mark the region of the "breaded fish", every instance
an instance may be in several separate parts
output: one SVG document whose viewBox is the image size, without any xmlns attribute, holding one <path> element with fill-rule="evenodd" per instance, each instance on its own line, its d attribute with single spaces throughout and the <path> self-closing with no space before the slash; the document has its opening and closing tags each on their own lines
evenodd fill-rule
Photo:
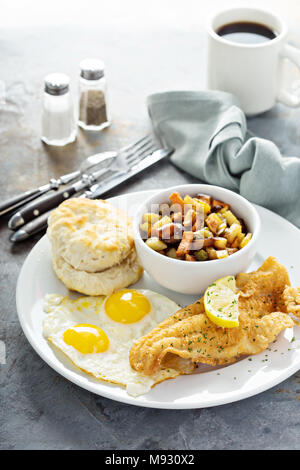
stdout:
<svg viewBox="0 0 300 470">
<path fill-rule="evenodd" d="M 283 296 L 287 308 L 287 312 L 292 314 L 297 317 L 300 318 L 300 287 L 296 288 L 291 287 L 287 286 L 284 291 Z"/>
<path fill-rule="evenodd" d="M 240 356 L 258 354 L 267 348 L 284 329 L 293 327 L 294 323 L 288 313 L 300 314 L 299 306 L 300 302 L 298 289 L 296 296 L 290 285 L 289 277 L 285 268 L 274 257 L 269 257 L 257 271 L 250 273 L 242 273 L 237 276 L 236 283 L 239 296 L 239 327 L 233 328 L 222 328 L 210 321 L 205 312 L 203 298 L 179 311 L 167 319 L 146 335 L 135 342 L 130 350 L 130 364 L 136 370 L 151 375 L 164 366 L 165 361 L 169 360 L 172 354 L 189 360 L 194 363 L 205 363 L 213 366 L 228 364 L 236 361 Z"/>
</svg>

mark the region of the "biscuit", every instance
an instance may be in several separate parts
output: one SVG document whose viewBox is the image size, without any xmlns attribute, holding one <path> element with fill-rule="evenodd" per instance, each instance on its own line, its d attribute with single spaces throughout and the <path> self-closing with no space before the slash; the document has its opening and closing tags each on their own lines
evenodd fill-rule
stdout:
<svg viewBox="0 0 300 470">
<path fill-rule="evenodd" d="M 91 273 L 75 269 L 60 256 L 53 255 L 52 260 L 53 268 L 58 278 L 70 289 L 88 295 L 109 295 L 118 289 L 123 288 L 138 281 L 143 272 L 143 269 L 139 263 L 135 249 L 132 249 L 128 257 L 119 264 L 112 267 L 101 272 L 95 272 Z"/>
<path fill-rule="evenodd" d="M 65 201 L 56 209 L 51 214 L 48 220 L 48 228 L 47 233 L 51 243 L 53 255 L 58 259 L 62 258 L 75 269 L 81 271 L 85 271 L 90 273 L 102 271 L 120 263 L 127 258 L 134 245 L 131 220 L 125 213 L 106 202 L 101 200 L 91 200 L 83 198 L 76 198 Z"/>
</svg>

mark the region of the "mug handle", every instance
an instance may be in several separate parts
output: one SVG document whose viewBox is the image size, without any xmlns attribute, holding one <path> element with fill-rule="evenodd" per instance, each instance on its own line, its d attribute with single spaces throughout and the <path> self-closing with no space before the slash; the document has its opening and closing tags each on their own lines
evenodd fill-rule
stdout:
<svg viewBox="0 0 300 470">
<path fill-rule="evenodd" d="M 281 89 L 277 97 L 278 101 L 288 106 L 292 107 L 296 107 L 300 106 L 300 96 L 292 93 L 284 89 Z M 292 62 L 300 69 L 300 50 L 297 48 L 288 44 L 286 44 L 281 52 L 281 57 L 289 59 Z"/>
</svg>

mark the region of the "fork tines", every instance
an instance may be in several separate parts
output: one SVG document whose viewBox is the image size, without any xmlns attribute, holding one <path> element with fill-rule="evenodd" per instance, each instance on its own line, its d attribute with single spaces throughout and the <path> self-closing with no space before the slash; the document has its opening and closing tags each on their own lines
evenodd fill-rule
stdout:
<svg viewBox="0 0 300 470">
<path fill-rule="evenodd" d="M 131 166 L 136 163 L 136 162 L 141 161 L 156 150 L 158 150 L 158 147 L 150 137 L 150 139 L 146 139 L 144 138 L 140 144 L 132 151 L 126 155 L 125 156 L 125 160 L 128 165 Z"/>
<path fill-rule="evenodd" d="M 145 144 L 149 143 L 152 139 L 152 136 L 149 134 L 141 138 L 135 142 L 121 149 L 120 152 L 125 153 L 129 152 L 129 151 L 134 149 L 136 150 Z"/>
</svg>

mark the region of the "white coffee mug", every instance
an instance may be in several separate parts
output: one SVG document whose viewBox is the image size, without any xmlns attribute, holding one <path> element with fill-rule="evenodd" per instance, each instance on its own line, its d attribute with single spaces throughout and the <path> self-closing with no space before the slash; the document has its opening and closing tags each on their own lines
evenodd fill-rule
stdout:
<svg viewBox="0 0 300 470">
<path fill-rule="evenodd" d="M 284 58 L 291 60 L 300 68 L 300 50 L 287 44 L 287 27 L 281 18 L 270 12 L 257 8 L 240 7 L 222 10 L 212 16 L 208 22 L 207 27 L 208 42 L 207 47 L 207 64 L 206 85 L 208 89 L 227 91 L 235 95 L 239 100 L 243 111 L 249 116 L 264 112 L 272 108 L 277 101 L 293 107 L 300 106 L 300 97 L 291 93 L 282 87 L 283 67 Z M 250 22 L 263 24 L 277 33 L 276 38 L 262 43 L 254 44 L 248 44 L 232 42 L 217 34 L 217 30 L 222 26 L 237 22 Z"/>
</svg>

